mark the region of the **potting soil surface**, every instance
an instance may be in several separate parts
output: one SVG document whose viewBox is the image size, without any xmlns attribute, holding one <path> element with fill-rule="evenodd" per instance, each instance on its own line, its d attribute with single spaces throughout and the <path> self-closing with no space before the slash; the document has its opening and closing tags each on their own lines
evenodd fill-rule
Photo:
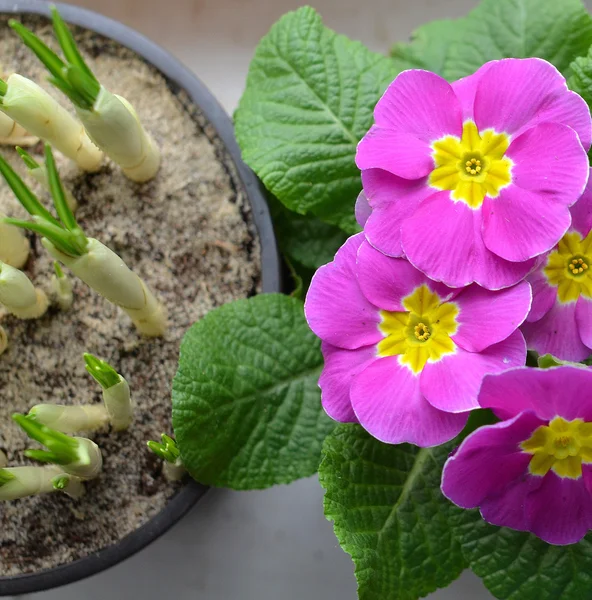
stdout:
<svg viewBox="0 0 592 600">
<path fill-rule="evenodd" d="M 10 466 L 33 464 L 22 456 L 26 447 L 40 447 L 26 437 L 11 419 L 13 412 L 25 413 L 37 403 L 81 404 L 101 402 L 100 388 L 85 370 L 82 354 L 87 351 L 110 362 L 129 382 L 136 407 L 134 422 L 128 431 L 88 434 L 101 447 L 105 467 L 100 477 L 86 484 L 87 494 L 78 501 L 59 493 L 0 503 L 0 577 L 34 572 L 74 561 L 117 542 L 156 515 L 179 488 L 163 479 L 161 462 L 146 449 L 146 441 L 171 431 L 171 386 L 182 336 L 193 323 L 217 306 L 258 292 L 260 285 L 260 252 L 247 200 L 216 132 L 182 92 L 172 90 L 161 74 L 129 50 L 94 33 L 78 29 L 74 32 L 87 61 L 104 86 L 130 100 L 162 151 L 162 166 L 156 179 L 141 185 L 127 180 L 118 167 L 106 159 L 99 173 L 87 174 L 56 152 L 57 162 L 65 184 L 79 201 L 77 218 L 88 236 L 97 238 L 117 253 L 144 280 L 168 310 L 169 328 L 163 339 L 144 339 L 137 334 L 128 316 L 64 270 L 74 283 L 74 306 L 64 313 L 54 305 L 40 320 L 22 321 L 4 313 L 0 320 L 9 337 L 9 348 L 0 358 L 0 448 L 7 454 Z M 0 18 L 0 54 L 5 75 L 15 71 L 36 81 L 70 110 L 68 100 L 47 82 L 47 71 Z M 34 283 L 49 294 L 53 263 L 37 237 L 30 234 L 32 252 L 25 270 Z M 15 217 L 28 218 L 3 180 L 0 184 L 0 211 Z M 22 21 L 57 51 L 50 25 L 42 18 L 28 17 Z M 4 147 L 0 151 L 25 177 L 24 166 L 12 148 Z M 49 207 L 48 194 L 27 178 L 33 188 Z M 41 161 L 43 149 L 41 143 L 29 150 Z"/>
</svg>

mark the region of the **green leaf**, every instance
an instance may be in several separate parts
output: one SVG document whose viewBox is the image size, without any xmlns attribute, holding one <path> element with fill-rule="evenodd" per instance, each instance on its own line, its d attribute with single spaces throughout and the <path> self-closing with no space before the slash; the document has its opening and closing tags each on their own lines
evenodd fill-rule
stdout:
<svg viewBox="0 0 592 600">
<path fill-rule="evenodd" d="M 458 37 L 450 46 L 444 63 L 443 74 L 447 79 L 452 80 L 471 74 L 487 61 L 510 57 L 523 58 L 537 56 L 552 63 L 565 74 L 569 73 L 570 64 L 576 56 L 584 55 L 592 44 L 592 18 L 580 0 L 485 0 L 458 23 Z"/>
<path fill-rule="evenodd" d="M 338 228 L 323 222 L 315 217 L 302 215 L 286 209 L 276 198 L 269 198 L 269 205 L 276 235 L 282 253 L 287 255 L 290 259 L 310 269 L 315 269 L 333 260 L 335 253 L 347 238 L 347 234 Z"/>
<path fill-rule="evenodd" d="M 592 46 L 585 56 L 577 57 L 571 65 L 572 74 L 568 81 L 570 89 L 581 95 L 588 105 L 592 107 Z"/>
<path fill-rule="evenodd" d="M 462 39 L 463 19 L 457 20 L 441 20 L 428 23 L 413 31 L 410 44 L 398 43 L 393 46 L 390 53 L 398 70 L 402 70 L 415 68 L 424 69 L 443 75 L 445 62 L 451 45 L 458 39 Z"/>
<path fill-rule="evenodd" d="M 319 465 L 322 442 L 335 425 L 322 410 L 317 382 L 323 363 L 319 341 L 309 328 L 304 317 L 302 301 L 286 296 L 272 293 L 234 302 L 213 310 L 190 329 L 182 343 L 179 368 L 173 384 L 173 425 L 183 464 L 195 479 L 205 484 L 240 489 L 261 489 L 315 474 Z"/>
<path fill-rule="evenodd" d="M 321 483 L 326 490 L 325 514 L 334 524 L 335 532 L 341 545 L 352 557 L 356 565 L 359 600 L 415 600 L 449 584 L 458 577 L 466 566 L 459 544 L 454 538 L 449 522 L 450 517 L 456 509 L 440 492 L 441 471 L 448 454 L 454 446 L 453 442 L 437 448 L 421 449 L 411 445 L 388 445 L 373 439 L 359 425 L 339 425 L 325 443 L 319 474 Z"/>
<path fill-rule="evenodd" d="M 356 145 L 373 123 L 373 109 L 381 94 L 397 73 L 394 63 L 386 57 L 371 52 L 361 44 L 325 28 L 319 15 L 311 7 L 304 7 L 282 17 L 261 41 L 251 64 L 244 94 L 235 115 L 237 137 L 244 159 L 262 180 L 268 190 L 290 209 L 302 214 L 311 213 L 351 234 L 358 230 L 352 207 L 361 188 L 360 174 L 355 164 Z"/>
<path fill-rule="evenodd" d="M 463 553 L 473 571 L 477 574 L 495 597 L 504 600 L 580 600 L 592 598 L 592 535 L 588 535 L 578 544 L 567 546 L 552 546 L 530 534 L 493 526 L 484 522 L 477 511 L 458 511 L 452 520 L 457 538 L 461 544 Z"/>
</svg>

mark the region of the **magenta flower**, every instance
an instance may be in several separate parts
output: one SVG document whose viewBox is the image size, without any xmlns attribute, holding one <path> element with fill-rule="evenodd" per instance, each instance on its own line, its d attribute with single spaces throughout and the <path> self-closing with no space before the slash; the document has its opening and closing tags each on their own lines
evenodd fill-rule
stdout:
<svg viewBox="0 0 592 600">
<path fill-rule="evenodd" d="M 438 445 L 453 438 L 461 431 L 467 420 L 467 411 L 477 407 L 477 394 L 484 375 L 524 364 L 526 355 L 524 338 L 518 330 L 530 307 L 531 291 L 527 281 L 499 292 L 488 291 L 476 286 L 455 290 L 430 280 L 406 260 L 387 257 L 373 248 L 364 238 L 362 233 L 349 238 L 337 253 L 333 262 L 320 268 L 314 276 L 306 299 L 305 312 L 310 327 L 322 341 L 325 366 L 319 382 L 324 408 L 331 417 L 340 422 L 358 422 L 375 437 L 387 443 L 409 442 L 422 446 Z"/>
<path fill-rule="evenodd" d="M 404 256 L 429 277 L 457 288 L 475 282 L 489 289 L 499 289 L 518 283 L 534 266 L 533 258 L 555 247 L 570 225 L 569 207 L 580 197 L 588 178 L 587 152 L 592 140 L 592 126 L 589 109 L 581 97 L 568 90 L 563 76 L 549 63 L 538 58 L 525 59 L 506 59 L 485 64 L 474 74 L 451 84 L 434 73 L 418 70 L 405 71 L 394 80 L 374 109 L 375 124 L 359 144 L 356 159 L 372 212 L 365 225 L 365 236 L 374 247 L 392 257 Z"/>
<path fill-rule="evenodd" d="M 444 495 L 462 508 L 480 508 L 483 518 L 489 523 L 522 531 L 530 531 L 547 543 L 562 545 L 576 543 L 592 528 L 592 373 L 591 369 L 572 366 L 564 366 L 545 370 L 524 367 L 485 377 L 479 397 L 480 406 L 492 409 L 506 421 L 480 428 L 465 439 L 455 454 L 448 459 L 443 471 L 442 488 Z"/>
<path fill-rule="evenodd" d="M 531 310 L 522 328 L 529 348 L 543 354 L 549 353 L 562 360 L 580 361 L 588 357 L 592 351 L 592 180 L 578 202 L 571 208 L 572 226 L 551 253 L 541 258 L 539 268 L 528 277 L 533 289 L 533 301 Z"/>
</svg>

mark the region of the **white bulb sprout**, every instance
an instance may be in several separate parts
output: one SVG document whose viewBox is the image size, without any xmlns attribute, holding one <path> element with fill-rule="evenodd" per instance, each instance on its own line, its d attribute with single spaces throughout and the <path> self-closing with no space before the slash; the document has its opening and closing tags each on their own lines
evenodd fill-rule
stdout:
<svg viewBox="0 0 592 600">
<path fill-rule="evenodd" d="M 181 459 L 179 450 L 176 441 L 172 438 L 163 433 L 161 436 L 161 442 L 150 441 L 146 444 L 151 451 L 163 460 L 163 474 L 168 481 L 178 481 L 183 477 L 186 471 Z"/>
<path fill-rule="evenodd" d="M 96 478 L 101 473 L 103 463 L 100 449 L 94 442 L 86 438 L 78 437 L 71 437 L 41 424 L 29 417 L 19 414 L 14 414 L 13 419 L 25 432 L 32 439 L 45 446 L 48 450 L 34 450 L 30 449 L 25 451 L 25 456 L 37 461 L 59 465 L 64 473 L 77 477 L 84 480 Z"/>
<path fill-rule="evenodd" d="M 133 407 L 129 386 L 126 380 L 106 362 L 88 353 L 84 357 L 87 370 L 102 388 L 104 404 L 100 405 L 80 405 L 72 406 L 49 404 L 34 405 L 27 417 L 40 424 L 63 433 L 68 434 L 84 431 L 91 431 L 99 429 L 110 423 L 114 430 L 119 431 L 129 427 L 133 419 Z"/>
<path fill-rule="evenodd" d="M 13 119 L 30 132 L 53 145 L 66 156 L 77 163 L 80 168 L 86 171 L 95 171 L 99 169 L 102 161 L 102 153 L 89 138 L 82 124 L 78 121 L 68 112 L 51 96 L 34 82 L 18 74 L 11 74 L 6 81 L 0 80 L 0 110 Z"/>
<path fill-rule="evenodd" d="M 21 147 L 17 145 L 16 150 L 20 156 L 24 163 L 30 176 L 39 183 L 42 188 L 51 193 L 48 174 L 45 165 L 39 163 L 26 151 Z M 64 188 L 64 192 L 68 205 L 74 214 L 78 207 L 77 200 L 67 188 Z"/>
<path fill-rule="evenodd" d="M 0 171 L 22 205 L 34 217 L 34 222 L 7 219 L 3 222 L 37 232 L 43 236 L 42 243 L 54 259 L 65 265 L 78 277 L 98 293 L 125 311 L 130 317 L 140 333 L 151 338 L 164 335 L 167 325 L 166 312 L 163 306 L 158 302 L 141 278 L 128 268 L 120 257 L 96 239 L 86 237 L 67 204 L 50 146 L 46 145 L 46 165 L 55 206 L 60 219 L 56 219 L 44 208 L 36 197 L 4 159 L 0 156 Z"/>
<path fill-rule="evenodd" d="M 0 212 L 0 261 L 19 269 L 25 265 L 28 259 L 30 250 L 30 245 L 28 240 L 21 229 L 8 225 L 1 221 L 7 216 Z"/>
<path fill-rule="evenodd" d="M 65 275 L 58 262 L 54 262 L 54 274 L 51 280 L 51 290 L 57 304 L 62 311 L 66 311 L 70 309 L 73 303 L 73 285 L 69 278 Z"/>
<path fill-rule="evenodd" d="M 103 428 L 108 422 L 108 415 L 103 405 L 74 405 L 40 404 L 33 407 L 29 412 L 27 417 L 45 426 L 65 434 L 71 434 L 83 431 L 93 431 Z"/>
<path fill-rule="evenodd" d="M 25 129 L 4 113 L 0 112 L 0 144 L 13 146 L 17 145 L 24 146 L 31 146 L 36 144 L 40 138 L 29 135 Z"/>
<path fill-rule="evenodd" d="M 35 495 L 54 492 L 59 490 L 74 498 L 80 498 L 84 493 L 84 487 L 80 479 L 64 473 L 62 469 L 55 465 L 41 466 L 25 466 L 0 469 L 0 501 L 8 501 Z"/>
<path fill-rule="evenodd" d="M 74 38 L 55 7 L 51 7 L 55 34 L 63 53 L 65 61 L 60 58 L 34 34 L 18 22 L 10 21 L 10 25 L 17 33 L 28 47 L 35 53 L 51 74 L 50 82 L 62 91 L 74 104 L 77 114 L 90 137 L 105 154 L 121 167 L 126 176 L 136 182 L 144 182 L 153 178 L 158 171 L 160 164 L 160 153 L 154 141 L 144 128 L 133 106 L 124 98 L 110 92 L 99 82 L 78 51 Z"/>
<path fill-rule="evenodd" d="M 129 385 L 125 378 L 122 376 L 108 363 L 90 354 L 86 353 L 84 356 L 87 371 L 101 387 L 104 404 L 110 423 L 116 431 L 127 429 L 130 425 L 133 419 L 133 405 Z"/>
<path fill-rule="evenodd" d="M 28 277 L 21 271 L 4 263 L 0 263 L 0 304 L 4 306 L 11 314 L 21 319 L 34 319 L 39 318 L 45 314 L 49 306 L 49 302 L 45 293 L 40 289 L 35 287 Z"/>
</svg>

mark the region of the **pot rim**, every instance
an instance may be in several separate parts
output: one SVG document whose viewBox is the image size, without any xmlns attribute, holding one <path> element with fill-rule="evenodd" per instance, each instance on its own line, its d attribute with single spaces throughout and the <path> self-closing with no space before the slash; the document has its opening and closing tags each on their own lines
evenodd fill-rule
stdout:
<svg viewBox="0 0 592 600">
<path fill-rule="evenodd" d="M 243 162 L 234 134 L 233 124 L 229 116 L 201 80 L 178 60 L 158 45 L 134 30 L 116 21 L 90 10 L 67 4 L 55 2 L 65 21 L 103 35 L 130 49 L 159 70 L 174 87 L 185 91 L 215 129 L 236 168 L 240 181 L 244 186 L 260 241 L 261 253 L 262 291 L 268 293 L 281 292 L 281 271 L 279 255 L 269 211 L 261 184 L 254 174 Z M 50 569 L 28 574 L 0 578 L 0 596 L 22 595 L 46 590 L 78 581 L 99 573 L 123 561 L 144 548 L 166 532 L 186 514 L 206 492 L 208 488 L 190 479 L 156 516 L 118 542 L 84 558 Z M 49 4 L 44 0 L 0 0 L 0 14 L 28 14 L 50 16 Z"/>
</svg>

